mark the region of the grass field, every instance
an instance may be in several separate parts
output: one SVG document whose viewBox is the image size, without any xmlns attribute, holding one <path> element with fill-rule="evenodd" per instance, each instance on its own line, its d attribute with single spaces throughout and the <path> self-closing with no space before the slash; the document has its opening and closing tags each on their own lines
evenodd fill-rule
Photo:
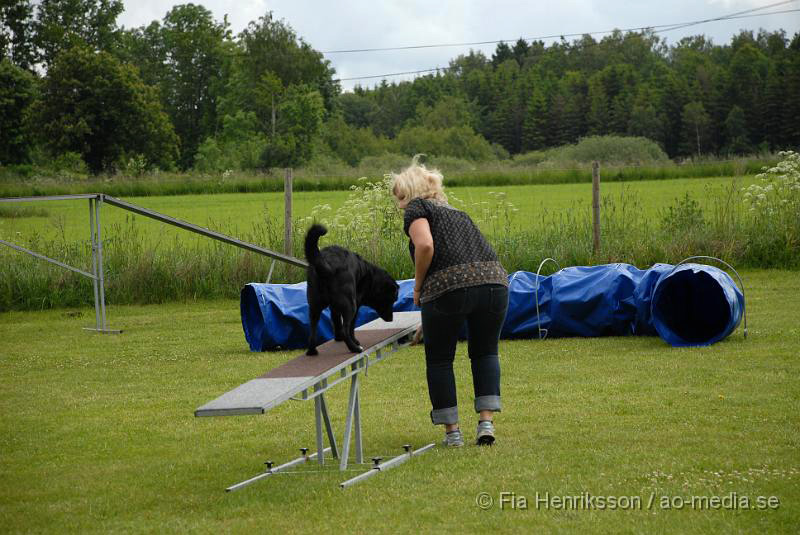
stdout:
<svg viewBox="0 0 800 535">
<path fill-rule="evenodd" d="M 520 533 L 555 532 L 578 533 L 793 533 L 800 522 L 800 333 L 795 313 L 800 287 L 796 271 L 744 271 L 750 332 L 744 341 L 741 328 L 725 341 L 708 348 L 673 349 L 657 338 L 562 339 L 501 342 L 504 410 L 497 416 L 498 444 L 492 448 L 436 449 L 408 463 L 342 492 L 338 486 L 351 472 L 277 476 L 230 495 L 223 488 L 260 472 L 266 459 L 281 462 L 296 457 L 298 446 L 313 446 L 313 403 L 288 402 L 264 416 L 194 419 L 195 407 L 289 359 L 296 352 L 248 353 L 235 301 L 196 302 L 153 306 L 111 306 L 110 325 L 126 330 L 122 335 L 97 336 L 80 330 L 94 322 L 92 309 L 0 313 L 0 531 L 6 533 L 252 533 Z M 422 348 L 407 348 L 371 370 L 361 385 L 366 455 L 397 453 L 404 442 L 418 446 L 440 439 L 440 430 L 429 423 Z M 640 510 L 565 510 L 536 506 L 536 494 L 641 497 Z M 775 496 L 780 505 L 765 510 L 663 509 L 665 497 L 733 497 L 737 499 Z M 469 365 L 464 344 L 459 345 L 456 371 L 466 436 L 474 433 Z M 337 387 L 329 397 L 334 423 L 341 432 L 347 388 Z M 501 491 L 527 498 L 528 509 L 499 508 Z M 496 502 L 487 511 L 477 507 L 475 498 L 484 491 Z"/>
<path fill-rule="evenodd" d="M 248 232 L 268 215 L 283 228 L 284 193 L 234 193 L 230 194 L 148 197 L 132 197 L 125 200 L 186 221 L 237 235 Z M 516 222 L 526 228 L 542 224 L 541 215 L 546 211 L 553 214 L 581 205 L 588 218 L 591 204 L 591 184 L 560 184 L 490 187 L 457 187 L 446 190 L 467 203 L 466 210 L 474 216 L 480 209 L 477 203 L 490 200 L 489 192 L 505 192 L 508 200 L 520 210 L 516 215 Z M 19 217 L 0 217 L 0 238 L 19 243 L 35 233 L 44 238 L 63 237 L 66 241 L 88 240 L 89 226 L 87 201 L 53 201 L 23 204 L 28 208 L 35 206 L 39 210 L 35 216 Z M 645 212 L 656 218 L 659 211 L 687 193 L 704 207 L 708 207 L 723 190 L 731 186 L 732 178 L 679 179 L 631 182 L 610 182 L 602 185 L 602 195 L 618 198 L 623 190 L 638 197 Z M 335 211 L 348 197 L 348 191 L 295 192 L 293 198 L 293 213 L 295 218 L 307 216 L 316 204 L 329 204 Z M 186 232 L 137 216 L 136 220 L 144 235 L 154 240 L 206 240 Z M 133 215 L 114 206 L 102 209 L 101 219 L 106 237 Z M 756 180 L 752 177 L 738 177 L 737 187 L 747 186 Z"/>
</svg>

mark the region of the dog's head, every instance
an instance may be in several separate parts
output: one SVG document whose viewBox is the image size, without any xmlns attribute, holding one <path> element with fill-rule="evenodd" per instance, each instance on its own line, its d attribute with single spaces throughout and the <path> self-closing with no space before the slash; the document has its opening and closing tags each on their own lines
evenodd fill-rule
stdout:
<svg viewBox="0 0 800 535">
<path fill-rule="evenodd" d="M 399 285 L 389 274 L 382 270 L 377 270 L 373 275 L 372 293 L 370 306 L 375 309 L 378 314 L 384 321 L 391 322 L 393 318 L 393 304 L 397 301 L 399 289 Z"/>
</svg>

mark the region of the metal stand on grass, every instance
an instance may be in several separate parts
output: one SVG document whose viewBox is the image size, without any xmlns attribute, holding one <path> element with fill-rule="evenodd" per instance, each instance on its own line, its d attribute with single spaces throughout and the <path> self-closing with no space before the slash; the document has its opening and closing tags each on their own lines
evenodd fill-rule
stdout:
<svg viewBox="0 0 800 535">
<path fill-rule="evenodd" d="M 168 224 L 259 254 L 272 258 L 267 282 L 271 281 L 276 259 L 293 266 L 307 267 L 305 261 L 283 254 L 192 224 L 101 193 L 85 194 L 0 198 L 0 202 L 9 202 L 13 203 L 26 202 L 76 200 L 88 199 L 89 207 L 92 266 L 90 273 L 15 244 L 0 239 L 1 244 L 72 271 L 93 280 L 93 287 L 96 323 L 94 328 L 83 329 L 102 333 L 121 333 L 121 330 L 109 329 L 107 324 L 104 285 L 103 245 L 101 232 L 100 209 L 104 203 Z"/>
<path fill-rule="evenodd" d="M 108 329 L 105 306 L 104 281 L 104 272 L 100 216 L 100 208 L 103 196 L 102 194 L 82 194 L 76 195 L 6 198 L 0 199 L 3 202 L 10 202 L 51 201 L 78 199 L 89 199 L 91 263 L 91 273 L 59 261 L 4 240 L 0 240 L 0 243 L 18 251 L 25 253 L 92 279 L 93 285 L 96 327 L 87 327 L 83 329 L 103 333 L 121 333 L 122 330 Z"/>
<path fill-rule="evenodd" d="M 351 442 L 354 447 L 354 465 L 365 465 L 364 461 L 360 412 L 359 377 L 361 372 L 367 373 L 370 355 L 367 353 L 349 366 L 349 370 L 342 369 L 339 379 L 329 382 L 327 378 L 323 378 L 313 385 L 311 394 L 308 390 L 303 390 L 300 396 L 289 398 L 298 401 L 306 401 L 314 398 L 315 412 L 316 452 L 308 456 L 308 448 L 300 448 L 302 456 L 273 468 L 273 461 L 266 461 L 266 472 L 226 488 L 226 492 L 236 491 L 260 480 L 280 472 L 287 473 L 286 470 L 313 461 L 321 468 L 325 466 L 325 455 L 330 452 L 333 459 L 338 459 L 338 471 L 348 471 Z M 348 378 L 351 379 L 342 445 L 340 450 L 333 431 L 324 394 L 329 389 Z M 403 445 L 404 453 L 381 463 L 384 457 L 372 457 L 373 463 L 369 470 L 340 484 L 340 488 L 345 488 L 376 475 L 427 451 L 436 444 L 432 443 L 413 451 L 410 445 Z M 393 352 L 406 345 L 395 341 L 388 347 L 376 350 L 372 364 L 385 358 L 384 351 Z M 325 434 L 327 436 L 329 447 L 324 447 Z M 323 423 L 326 429 L 323 436 Z"/>
<path fill-rule="evenodd" d="M 106 319 L 104 280 L 104 272 L 102 238 L 100 219 L 100 209 L 102 202 L 102 196 L 98 195 L 99 196 L 89 199 L 90 240 L 92 259 L 92 275 L 95 310 L 96 324 L 95 328 L 85 327 L 84 330 L 90 330 L 105 333 L 121 333 L 121 330 L 116 330 L 108 329 Z"/>
</svg>

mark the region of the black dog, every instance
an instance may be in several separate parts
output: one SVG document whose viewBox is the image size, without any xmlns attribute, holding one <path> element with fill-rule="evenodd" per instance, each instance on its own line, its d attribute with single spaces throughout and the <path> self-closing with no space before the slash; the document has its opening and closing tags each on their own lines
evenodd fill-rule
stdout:
<svg viewBox="0 0 800 535">
<path fill-rule="evenodd" d="M 354 335 L 356 314 L 360 305 L 367 305 L 374 309 L 384 321 L 393 321 L 393 307 L 398 295 L 399 285 L 386 271 L 365 261 L 359 255 L 339 246 L 329 246 L 320 250 L 318 244 L 319 238 L 327 233 L 327 229 L 321 225 L 315 224 L 308 230 L 305 240 L 305 254 L 309 264 L 307 294 L 309 308 L 310 332 L 307 355 L 317 355 L 316 342 L 317 326 L 323 309 L 329 306 L 336 340 L 345 342 L 350 351 L 358 353 L 364 350 Z"/>
</svg>

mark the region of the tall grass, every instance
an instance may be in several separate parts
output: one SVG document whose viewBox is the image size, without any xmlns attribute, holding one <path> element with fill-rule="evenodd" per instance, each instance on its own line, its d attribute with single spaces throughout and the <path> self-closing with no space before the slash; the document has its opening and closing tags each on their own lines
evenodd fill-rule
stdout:
<svg viewBox="0 0 800 535">
<path fill-rule="evenodd" d="M 195 173 L 153 173 L 140 176 L 117 175 L 94 177 L 79 175 L 18 174 L 9 168 L 0 168 L 0 197 L 34 196 L 91 193 L 105 193 L 117 197 L 264 192 L 284 191 L 284 172 L 280 170 L 260 173 L 229 170 L 219 174 Z M 591 182 L 591 166 L 585 162 L 569 161 L 520 165 L 510 160 L 479 164 L 454 158 L 430 158 L 429 165 L 439 167 L 444 173 L 446 186 L 494 186 Z M 699 161 L 681 164 L 666 162 L 632 165 L 602 164 L 600 172 L 602 181 L 625 181 L 753 175 L 759 172 L 762 167 L 775 164 L 776 158 Z M 314 168 L 294 170 L 293 189 L 297 191 L 319 191 L 348 190 L 357 185 L 360 177 L 381 177 L 390 170 L 398 170 L 409 163 L 409 159 L 396 155 L 368 158 L 358 167 L 352 168 L 339 165 L 329 169 Z"/>
<path fill-rule="evenodd" d="M 535 271 L 542 258 L 553 257 L 563 266 L 624 262 L 643 267 L 660 262 L 675 263 L 689 256 L 701 254 L 720 257 L 738 267 L 800 269 L 800 213 L 795 210 L 780 217 L 764 212 L 747 210 L 738 179 L 733 179 L 724 187 L 707 187 L 704 196 L 714 200 L 704 208 L 689 195 L 678 196 L 654 218 L 641 209 L 641 197 L 626 186 L 618 194 L 601 197 L 601 249 L 597 255 L 592 252 L 591 208 L 588 202 L 576 202 L 566 210 L 552 211 L 543 203 L 536 220 L 518 219 L 516 209 L 503 193 L 494 193 L 471 205 L 451 195 L 451 204 L 469 211 L 491 241 L 508 272 L 519 270 Z M 199 298 L 236 298 L 241 287 L 248 282 L 266 281 L 271 260 L 218 242 L 165 239 L 153 244 L 141 234 L 133 215 L 107 232 L 104 244 L 107 298 L 111 304 L 150 303 Z M 413 277 L 413 269 L 401 223 L 401 213 L 393 206 L 383 184 L 360 181 L 347 201 L 336 213 L 324 205 L 317 206 L 311 216 L 294 221 L 293 254 L 302 258 L 303 233 L 312 220 L 322 221 L 331 229 L 321 245 L 336 243 L 347 247 L 386 269 L 397 279 Z M 92 304 L 91 280 L 3 247 L 0 251 L 0 310 L 22 310 Z M 90 250 L 88 241 L 70 242 L 63 235 L 47 240 L 33 233 L 22 245 L 77 267 L 89 266 Z M 261 220 L 239 235 L 244 240 L 283 251 L 283 224 L 266 212 Z M 277 263 L 272 282 L 295 282 L 306 279 L 304 270 Z M 212 225 L 225 232 L 226 225 Z"/>
</svg>

